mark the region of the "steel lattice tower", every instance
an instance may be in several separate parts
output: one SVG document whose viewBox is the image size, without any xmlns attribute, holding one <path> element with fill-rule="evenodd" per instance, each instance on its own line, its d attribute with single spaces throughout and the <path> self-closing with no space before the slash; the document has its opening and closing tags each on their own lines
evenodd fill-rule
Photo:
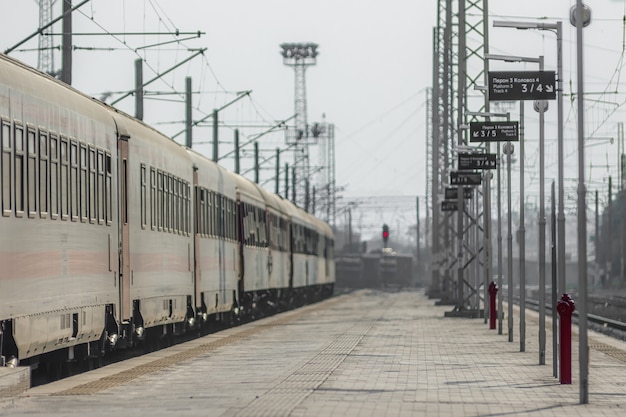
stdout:
<svg viewBox="0 0 626 417">
<path fill-rule="evenodd" d="M 40 32 L 38 39 L 38 69 L 49 74 L 54 74 L 55 69 L 54 66 L 54 57 L 52 41 L 52 36 Z M 43 27 L 51 21 L 52 13 L 52 7 L 56 0 L 36 0 L 39 5 L 39 28 Z"/>
<path fill-rule="evenodd" d="M 285 65 L 293 67 L 295 75 L 295 111 L 296 115 L 295 130 L 287 132 L 287 145 L 294 147 L 294 156 L 293 171 L 295 175 L 295 181 L 292 181 L 292 186 L 296 192 L 294 202 L 307 209 L 310 179 L 309 140 L 310 139 L 307 116 L 306 82 L 305 75 L 307 68 L 316 64 L 317 52 L 318 45 L 314 43 L 281 43 L 283 61 Z"/>
<path fill-rule="evenodd" d="M 484 248 L 473 247 L 467 251 L 467 239 L 463 242 L 454 240 L 455 229 L 466 231 L 463 224 L 464 211 L 457 221 L 448 214 L 441 212 L 441 203 L 450 172 L 453 168 L 455 147 L 468 145 L 462 125 L 468 124 L 467 112 L 484 112 L 488 105 L 486 97 L 476 91 L 477 87 L 486 85 L 487 64 L 484 57 L 487 52 L 487 0 L 438 0 L 438 22 L 433 31 L 433 87 L 431 105 L 432 127 L 430 131 L 432 135 L 432 175 L 430 179 L 432 218 L 432 258 L 431 273 L 432 279 L 429 294 L 437 298 L 452 294 L 452 286 L 456 284 L 453 270 L 463 270 L 465 264 L 481 262 L 476 255 Z M 490 273 L 489 249 L 487 244 L 481 265 Z M 469 225 L 478 229 L 480 222 L 478 209 L 468 213 L 478 218 Z M 474 232 L 473 246 L 480 241 Z M 460 274 L 456 283 L 464 281 Z M 483 211 L 490 211 L 483 204 Z M 483 240 L 487 243 L 488 233 Z"/>
</svg>

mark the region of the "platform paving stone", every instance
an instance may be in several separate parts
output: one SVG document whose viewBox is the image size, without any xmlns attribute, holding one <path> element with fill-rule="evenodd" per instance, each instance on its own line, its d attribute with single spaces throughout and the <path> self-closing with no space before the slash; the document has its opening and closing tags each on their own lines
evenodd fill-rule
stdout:
<svg viewBox="0 0 626 417">
<path fill-rule="evenodd" d="M 573 341 L 573 385 L 562 385 L 552 376 L 551 327 L 548 321 L 546 365 L 538 365 L 538 314 L 527 310 L 526 347 L 520 353 L 518 309 L 514 313 L 514 342 L 508 342 L 508 334 L 499 334 L 481 319 L 443 317 L 449 306 L 437 306 L 419 290 L 394 291 L 360 290 L 296 310 L 264 319 L 118 364 L 29 390 L 9 401 L 0 401 L 0 416 L 172 416 L 287 416 L 300 417 L 341 416 L 531 416 L 626 416 L 626 353 L 626 343 L 589 331 L 590 345 L 599 347 L 590 349 L 589 404 L 579 405 L 577 340 Z"/>
</svg>

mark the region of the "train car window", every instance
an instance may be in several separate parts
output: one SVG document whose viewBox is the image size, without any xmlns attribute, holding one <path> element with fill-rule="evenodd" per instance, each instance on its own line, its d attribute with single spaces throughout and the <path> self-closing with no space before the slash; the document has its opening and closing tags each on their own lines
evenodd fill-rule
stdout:
<svg viewBox="0 0 626 417">
<path fill-rule="evenodd" d="M 223 238 L 224 232 L 224 225 L 225 209 L 223 199 L 223 195 L 219 194 L 215 194 L 215 199 L 217 208 L 216 213 L 216 234 L 219 239 Z"/>
<path fill-rule="evenodd" d="M 191 203 L 190 199 L 191 195 L 191 186 L 189 183 L 185 183 L 185 224 L 185 231 L 188 237 L 190 234 L 190 209 Z"/>
<path fill-rule="evenodd" d="M 30 218 L 35 218 L 37 211 L 37 198 L 38 194 L 37 181 L 37 169 L 38 165 L 37 160 L 37 148 L 38 148 L 36 132 L 35 128 L 31 126 L 27 126 L 27 135 L 26 139 L 27 145 L 27 164 L 26 168 L 27 188 L 28 216 Z"/>
<path fill-rule="evenodd" d="M 171 197 L 170 202 L 170 226 L 171 232 L 176 233 L 177 229 L 176 213 L 177 205 L 176 179 L 172 176 L 170 176 L 170 193 Z"/>
<path fill-rule="evenodd" d="M 0 131 L 2 148 L 1 167 L 0 173 L 1 177 L 2 193 L 2 212 L 3 216 L 10 216 L 12 212 L 12 190 L 13 186 L 12 175 L 13 156 L 12 152 L 11 129 L 11 125 L 9 121 L 3 119 L 1 122 L 1 127 Z"/>
<path fill-rule="evenodd" d="M 231 240 L 236 240 L 237 236 L 237 231 L 236 210 L 236 204 L 234 200 L 230 199 L 231 209 Z"/>
<path fill-rule="evenodd" d="M 174 181 L 175 187 L 175 230 L 177 234 L 181 234 L 182 228 L 182 224 L 181 219 L 182 215 L 182 211 L 181 207 L 182 203 L 182 199 L 181 180 L 175 177 Z"/>
<path fill-rule="evenodd" d="M 162 210 L 161 214 L 162 218 L 161 220 L 162 226 L 162 231 L 167 231 L 168 217 L 168 187 L 167 177 L 165 173 L 162 173 L 162 185 L 163 189 L 162 196 Z"/>
<path fill-rule="evenodd" d="M 71 221 L 77 221 L 79 217 L 79 210 L 78 206 L 79 202 L 79 177 L 78 144 L 74 140 L 70 140 L 70 189 L 71 211 Z"/>
<path fill-rule="evenodd" d="M 233 241 L 237 239 L 237 213 L 236 215 L 237 209 L 236 203 L 234 200 L 230 199 L 231 207 L 231 238 Z"/>
<path fill-rule="evenodd" d="M 257 212 L 258 214 L 259 224 L 260 246 L 261 247 L 267 247 L 268 242 L 267 235 L 266 212 L 263 210 L 259 208 Z"/>
<path fill-rule="evenodd" d="M 220 195 L 221 199 L 223 216 L 221 224 L 221 237 L 225 240 L 228 236 L 229 217 L 228 204 L 228 199 L 224 195 Z"/>
<path fill-rule="evenodd" d="M 208 235 L 213 237 L 214 231 L 213 225 L 214 223 L 214 215 L 213 196 L 213 192 L 211 191 L 207 191 L 207 210 L 208 208 L 207 215 Z"/>
<path fill-rule="evenodd" d="M 268 232 L 266 213 L 264 210 L 259 209 L 260 220 L 261 246 L 263 247 L 267 247 L 268 245 L 268 235 L 267 230 Z"/>
<path fill-rule="evenodd" d="M 79 177 L 80 186 L 79 184 L 80 192 L 80 214 L 81 222 L 86 222 L 88 218 L 88 207 L 87 203 L 88 195 L 88 184 L 87 180 L 88 176 L 88 170 L 87 149 L 86 145 L 82 144 L 81 143 L 79 151 L 79 162 L 80 172 Z"/>
<path fill-rule="evenodd" d="M 96 173 L 97 175 L 96 156 L 96 152 L 93 147 L 89 146 L 88 149 L 89 173 L 89 180 L 88 184 L 89 190 L 89 204 L 88 202 L 89 210 L 89 219 L 90 223 L 95 223 L 97 215 L 97 202 L 96 198 L 97 192 Z"/>
<path fill-rule="evenodd" d="M 209 191 L 209 198 L 210 210 L 209 214 L 210 228 L 210 236 L 215 237 L 217 236 L 217 226 L 216 228 L 217 220 L 217 204 L 216 195 L 213 191 Z"/>
<path fill-rule="evenodd" d="M 25 201 L 24 190 L 25 186 L 24 181 L 24 143 L 23 126 L 15 124 L 14 129 L 14 154 L 15 162 L 14 169 L 15 207 L 16 217 L 22 217 L 25 209 Z"/>
<path fill-rule="evenodd" d="M 155 231 L 156 225 L 155 219 L 156 205 L 156 195 L 157 197 L 156 188 L 156 172 L 154 167 L 150 167 L 150 221 L 151 229 Z"/>
<path fill-rule="evenodd" d="M 205 192 L 203 188 L 196 186 L 195 185 L 196 205 L 194 218 L 195 222 L 195 233 L 204 236 L 204 218 L 203 214 L 205 209 Z"/>
<path fill-rule="evenodd" d="M 143 164 L 141 164 L 140 169 L 140 209 L 141 225 L 142 229 L 145 229 L 147 222 L 147 201 L 146 197 L 147 193 L 146 174 L 146 166 Z"/>
<path fill-rule="evenodd" d="M 225 196 L 221 194 L 219 195 L 221 207 L 220 230 L 220 238 L 225 239 L 227 234 L 227 201 Z"/>
<path fill-rule="evenodd" d="M 168 189 L 167 196 L 168 201 L 167 204 L 168 216 L 167 220 L 168 228 L 168 232 L 172 233 L 174 226 L 174 200 L 173 179 L 171 175 L 167 174 L 166 178 L 167 184 L 167 191 Z"/>
<path fill-rule="evenodd" d="M 219 203 L 219 196 L 216 192 L 212 192 L 213 207 L 212 216 L 212 221 L 213 237 L 219 237 L 219 231 L 220 213 L 221 207 Z"/>
<path fill-rule="evenodd" d="M 172 211 L 172 216 L 173 220 L 172 229 L 174 233 L 179 233 L 179 196 L 179 181 L 177 178 L 173 177 L 172 183 L 173 187 Z"/>
<path fill-rule="evenodd" d="M 233 239 L 234 217 L 234 208 L 231 199 L 227 199 L 228 215 L 227 239 L 231 240 Z"/>
<path fill-rule="evenodd" d="M 120 194 L 121 202 L 120 200 L 121 210 L 121 221 L 123 225 L 128 224 L 128 206 L 129 208 L 128 199 L 128 161 L 125 157 L 122 160 L 122 167 L 120 183 Z"/>
<path fill-rule="evenodd" d="M 255 209 L 252 205 L 248 205 L 247 213 L 248 227 L 248 231 L 250 238 L 250 246 L 256 246 L 257 237 L 256 230 Z"/>
<path fill-rule="evenodd" d="M 172 233 L 176 233 L 177 226 L 176 221 L 176 208 L 177 204 L 176 197 L 177 199 L 176 192 L 176 179 L 171 175 L 169 176 L 170 186 L 170 230 Z"/>
<path fill-rule="evenodd" d="M 179 195 L 178 200 L 178 233 L 182 235 L 185 233 L 184 222 L 184 215 L 185 199 L 184 182 L 182 179 L 178 179 L 178 191 Z"/>
<path fill-rule="evenodd" d="M 61 137 L 60 146 L 60 161 L 61 165 L 59 194 L 61 205 L 60 209 L 61 219 L 66 221 L 69 217 L 69 206 L 68 201 L 69 193 L 68 189 L 69 181 L 69 146 L 67 138 Z"/>
<path fill-rule="evenodd" d="M 40 129 L 39 134 L 39 210 L 41 218 L 46 218 L 48 214 L 48 205 L 49 183 L 48 179 L 49 177 L 48 154 L 48 133 Z"/>
<path fill-rule="evenodd" d="M 106 181 L 105 190 L 106 220 L 107 225 L 112 225 L 112 164 L 111 155 L 109 152 L 105 152 L 105 169 Z"/>
<path fill-rule="evenodd" d="M 156 204 L 157 224 L 157 228 L 160 232 L 163 227 L 163 203 L 164 199 L 163 194 L 163 175 L 161 171 L 157 171 L 157 199 Z"/>
<path fill-rule="evenodd" d="M 98 223 L 103 224 L 105 220 L 105 192 L 104 188 L 105 176 L 104 150 L 97 150 L 97 207 L 98 207 L 97 211 Z"/>
<path fill-rule="evenodd" d="M 248 208 L 246 203 L 241 203 L 240 210 L 241 208 L 241 213 L 242 233 L 243 241 L 244 245 L 249 245 L 249 231 L 248 218 L 247 214 Z"/>
<path fill-rule="evenodd" d="M 59 157 L 58 152 L 59 148 L 58 137 L 54 134 L 50 133 L 50 211 L 52 219 L 57 219 L 59 214 Z"/>
</svg>

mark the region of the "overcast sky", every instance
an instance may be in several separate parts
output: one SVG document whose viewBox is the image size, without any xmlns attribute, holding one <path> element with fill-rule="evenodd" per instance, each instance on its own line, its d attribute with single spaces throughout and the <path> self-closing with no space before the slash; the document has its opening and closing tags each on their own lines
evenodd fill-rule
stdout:
<svg viewBox="0 0 626 417">
<path fill-rule="evenodd" d="M 239 125 L 245 139 L 294 114 L 294 71 L 283 64 L 279 44 L 286 42 L 314 42 L 320 44 L 317 65 L 307 70 L 308 122 L 321 121 L 324 113 L 327 122 L 335 124 L 337 185 L 345 187 L 344 196 L 400 195 L 424 197 L 426 186 L 426 90 L 432 86 L 432 31 L 437 22 L 437 1 L 388 0 L 384 2 L 368 0 L 236 0 L 226 1 L 186 0 L 92 0 L 74 14 L 75 33 L 161 32 L 161 35 L 76 36 L 72 85 L 97 98 L 105 92 L 121 92 L 134 88 L 133 62 L 139 55 L 147 60 L 144 79 L 148 79 L 192 54 L 186 48 L 207 48 L 203 58 L 197 58 L 148 88 L 152 91 L 184 91 L 184 78 L 191 75 L 195 91 L 203 91 L 194 99 L 196 120 L 234 98 L 237 91 L 252 90 L 251 96 L 230 107 L 222 116 L 230 126 Z M 588 92 L 612 91 L 608 94 L 588 95 L 587 133 L 589 138 L 588 178 L 593 186 L 601 187 L 608 175 L 617 175 L 617 122 L 623 118 L 624 89 L 621 85 L 624 41 L 624 0 L 589 0 L 593 22 L 585 31 L 585 87 Z M 556 70 L 556 36 L 549 32 L 492 28 L 492 20 L 564 20 L 564 92 L 569 95 L 576 90 L 575 57 L 575 29 L 569 25 L 569 11 L 575 0 L 491 0 L 489 4 L 491 53 L 546 57 L 546 69 Z M 0 0 L 1 47 L 4 51 L 35 31 L 38 24 L 38 7 L 35 1 Z M 147 101 L 145 120 L 170 135 L 183 129 L 184 108 L 181 102 Z M 537 147 L 536 112 L 527 104 L 527 198 L 535 202 L 538 188 L 536 171 Z M 576 178 L 576 104 L 566 95 L 565 112 L 567 123 L 567 178 Z M 547 115 L 547 177 L 556 178 L 556 102 Z M 135 49 L 175 39 L 169 32 L 176 29 L 185 32 L 206 32 L 198 39 L 143 49 Z M 492 70 L 535 70 L 532 64 L 492 63 Z M 269 152 L 283 142 L 282 134 L 268 135 L 261 146 Z M 36 52 L 15 51 L 11 55 L 36 67 Z M 210 129 L 196 129 L 193 139 L 199 143 L 210 140 Z M 127 98 L 117 106 L 133 114 L 133 98 Z M 221 128 L 220 135 L 227 142 L 232 136 L 232 128 Z M 36 37 L 20 48 L 36 49 Z M 56 1 L 54 15 L 60 14 L 60 0 Z M 60 67 L 60 53 L 55 53 L 56 67 Z M 229 151 L 233 144 L 224 143 L 221 150 Z M 268 169 L 261 177 L 270 178 L 274 173 Z M 209 155 L 210 146 L 197 145 Z M 53 45 L 60 45 L 60 37 L 53 37 Z M 120 96 L 113 93 L 108 102 Z M 172 100 L 178 96 L 160 96 Z M 517 112 L 517 105 L 507 110 Z"/>
</svg>

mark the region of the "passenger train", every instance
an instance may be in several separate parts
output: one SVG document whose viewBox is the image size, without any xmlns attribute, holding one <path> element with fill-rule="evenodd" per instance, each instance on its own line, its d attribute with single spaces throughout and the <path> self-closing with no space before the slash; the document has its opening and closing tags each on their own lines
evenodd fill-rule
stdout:
<svg viewBox="0 0 626 417">
<path fill-rule="evenodd" d="M 197 329 L 216 321 L 249 319 L 271 310 L 332 295 L 335 278 L 332 230 L 325 222 L 243 177 L 233 173 L 130 116 L 5 55 L 0 55 L 0 333 L 0 365 L 56 366 L 63 363 L 100 359 L 105 352 Z"/>
</svg>

